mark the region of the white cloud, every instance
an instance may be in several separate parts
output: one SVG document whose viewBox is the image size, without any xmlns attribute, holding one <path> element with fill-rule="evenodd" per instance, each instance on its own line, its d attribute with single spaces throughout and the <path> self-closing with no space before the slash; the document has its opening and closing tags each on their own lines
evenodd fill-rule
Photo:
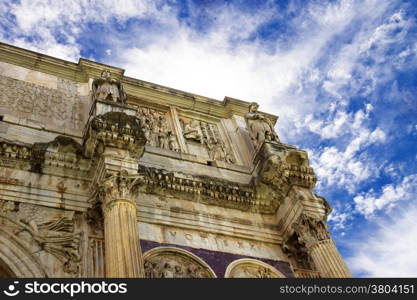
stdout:
<svg viewBox="0 0 417 300">
<path fill-rule="evenodd" d="M 71 61 L 77 61 L 80 56 L 80 51 L 81 47 L 76 42 L 77 37 L 83 33 L 82 29 L 90 23 L 106 23 L 113 18 L 120 22 L 132 17 L 141 17 L 158 13 L 156 6 L 159 1 L 139 1 L 135 0 L 113 1 L 109 0 L 93 1 L 84 0 L 64 1 L 42 0 L 23 0 L 12 4 L 3 5 L 0 15 L 3 19 L 7 19 L 7 14 L 14 15 L 16 22 L 16 26 L 10 26 L 6 32 L 0 32 L 0 37 L 6 42 L 11 43 L 17 46 L 29 49 Z"/>
<path fill-rule="evenodd" d="M 377 229 L 368 231 L 364 230 L 364 237 L 351 244 L 352 253 L 356 253 L 347 259 L 348 265 L 355 274 L 360 274 L 366 277 L 416 277 L 417 273 L 417 257 L 415 253 L 417 246 L 417 228 L 416 224 L 417 216 L 417 207 L 408 205 L 407 209 L 402 209 L 383 223 L 379 224 Z"/>
<path fill-rule="evenodd" d="M 372 190 L 366 193 L 363 193 L 353 198 L 355 205 L 357 211 L 366 216 L 370 216 L 377 211 L 383 210 L 386 212 L 388 212 L 397 205 L 399 201 L 405 202 L 410 201 L 416 200 L 417 190 L 417 174 L 413 174 L 405 177 L 403 179 L 398 185 L 390 184 L 383 186 L 381 191 L 379 194 Z"/>
<path fill-rule="evenodd" d="M 343 208 L 333 208 L 332 212 L 329 215 L 327 220 L 331 226 L 331 229 L 335 231 L 343 231 L 346 227 L 347 223 L 353 219 L 353 215 L 352 214 L 351 209 L 348 205 Z"/>
<path fill-rule="evenodd" d="M 308 149 L 311 162 L 319 179 L 318 189 L 326 188 L 330 186 L 336 186 L 344 188 L 351 193 L 355 192 L 358 187 L 358 183 L 378 174 L 380 167 L 373 162 L 371 157 L 365 155 L 361 155 L 361 151 L 372 145 L 382 143 L 386 141 L 386 135 L 379 127 L 372 131 L 367 128 L 363 124 L 367 117 L 367 113 L 360 110 L 355 113 L 350 114 L 342 113 L 340 118 L 334 118 L 335 122 L 324 125 L 323 124 L 313 123 L 315 132 L 321 135 L 322 138 L 329 138 L 338 136 L 343 133 L 350 135 L 349 143 L 344 147 L 329 146 L 322 149 Z M 310 130 L 314 129 L 310 126 Z"/>
</svg>

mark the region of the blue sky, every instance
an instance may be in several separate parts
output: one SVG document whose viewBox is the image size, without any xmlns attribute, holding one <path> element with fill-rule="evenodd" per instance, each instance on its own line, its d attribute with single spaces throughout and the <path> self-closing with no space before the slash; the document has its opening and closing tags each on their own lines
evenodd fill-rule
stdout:
<svg viewBox="0 0 417 300">
<path fill-rule="evenodd" d="M 416 17 L 417 7 L 413 1 L 386 1 L 374 0 L 352 1 L 132 1 L 10 1 L 0 2 L 0 39 L 4 42 L 76 62 L 81 57 L 125 68 L 126 75 L 218 99 L 228 96 L 260 103 L 260 109 L 280 116 L 276 129 L 282 141 L 306 149 L 319 180 L 316 192 L 326 197 L 334 209 L 329 220 L 334 240 L 355 276 L 390 277 L 417 277 L 417 204 L 417 101 L 417 28 Z"/>
</svg>

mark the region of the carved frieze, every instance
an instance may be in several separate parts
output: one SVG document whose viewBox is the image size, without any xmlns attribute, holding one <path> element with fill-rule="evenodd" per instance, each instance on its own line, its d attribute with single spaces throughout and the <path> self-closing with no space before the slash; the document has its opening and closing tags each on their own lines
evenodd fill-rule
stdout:
<svg viewBox="0 0 417 300">
<path fill-rule="evenodd" d="M 72 275 L 79 275 L 81 258 L 80 247 L 82 232 L 75 232 L 74 227 L 73 212 L 58 211 L 53 209 L 48 209 L 31 204 L 0 200 L 0 223 L 2 227 L 25 240 L 21 233 L 28 233 L 31 239 L 29 242 L 33 241 L 44 251 L 51 254 L 55 257 L 62 263 L 63 271 Z"/>
<path fill-rule="evenodd" d="M 43 173 L 45 167 L 50 169 L 55 168 L 56 170 L 63 169 L 69 170 L 75 174 L 80 175 L 82 174 L 86 176 L 91 166 L 91 161 L 86 158 L 83 154 L 82 146 L 73 139 L 65 136 L 58 136 L 53 140 L 46 143 L 40 143 L 28 144 L 14 141 L 10 141 L 0 138 L 0 165 L 13 168 L 23 169 L 27 169 L 33 172 Z"/>
<path fill-rule="evenodd" d="M 30 156 L 30 145 L 26 145 L 19 143 L 3 140 L 0 137 L 0 156 L 5 158 L 18 159 L 22 159 L 24 160 L 29 158 Z"/>
<path fill-rule="evenodd" d="M 10 141 L 2 138 L 0 138 L 0 165 L 3 166 L 8 167 L 25 169 L 29 168 L 29 162 L 31 155 L 31 147 L 32 145 L 24 143 L 14 141 Z"/>
<path fill-rule="evenodd" d="M 252 259 L 241 259 L 231 263 L 228 267 L 226 271 L 225 277 L 230 278 L 280 278 L 285 277 L 281 273 L 271 266 L 263 262 Z"/>
<path fill-rule="evenodd" d="M 231 149 L 227 145 L 220 135 L 217 125 L 210 123 L 193 119 L 182 117 L 184 118 L 180 118 L 180 123 L 182 127 L 183 135 L 188 143 L 197 143 L 202 145 L 207 152 L 210 159 L 212 160 L 223 161 L 229 163 L 235 163 L 236 161 L 233 155 Z"/>
<path fill-rule="evenodd" d="M 147 144 L 151 146 L 158 147 L 164 149 L 168 149 L 172 151 L 180 152 L 180 149 L 176 135 L 174 131 L 169 122 L 168 118 L 166 114 L 160 111 L 153 109 L 145 107 L 138 107 L 137 112 L 137 117 L 140 121 L 141 126 L 147 140 Z"/>
<path fill-rule="evenodd" d="M 81 124 L 83 116 L 82 100 L 77 91 L 77 86 L 73 83 L 64 79 L 58 78 L 58 89 L 53 89 L 41 86 L 36 84 L 10 78 L 4 76 L 0 76 L 0 89 L 2 92 L 0 95 L 0 107 L 8 110 L 12 112 L 17 112 L 37 120 L 47 120 L 52 123 L 58 125 L 67 124 L 74 128 L 78 128 L 84 124 Z"/>
</svg>

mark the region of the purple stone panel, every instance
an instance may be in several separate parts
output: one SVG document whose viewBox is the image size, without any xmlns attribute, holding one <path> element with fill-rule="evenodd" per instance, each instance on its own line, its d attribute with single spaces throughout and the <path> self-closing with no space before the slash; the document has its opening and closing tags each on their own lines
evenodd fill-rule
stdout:
<svg viewBox="0 0 417 300">
<path fill-rule="evenodd" d="M 229 253 L 208 250 L 199 248 L 199 249 L 190 247 L 172 244 L 160 243 L 144 240 L 140 240 L 141 246 L 143 254 L 147 251 L 156 247 L 175 247 L 183 249 L 188 251 L 194 254 L 199 257 L 209 265 L 213 269 L 216 274 L 218 278 L 223 278 L 227 267 L 230 263 L 238 259 L 246 258 L 250 258 L 258 260 L 266 263 L 274 267 L 279 271 L 285 276 L 289 278 L 293 278 L 294 276 L 289 263 L 282 261 L 275 260 L 241 255 Z"/>
</svg>

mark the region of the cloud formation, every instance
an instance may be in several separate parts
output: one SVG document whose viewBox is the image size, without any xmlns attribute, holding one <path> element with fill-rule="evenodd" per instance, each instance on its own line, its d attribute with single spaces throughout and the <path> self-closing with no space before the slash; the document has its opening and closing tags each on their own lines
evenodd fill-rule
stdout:
<svg viewBox="0 0 417 300">
<path fill-rule="evenodd" d="M 417 174 L 413 174 L 403 178 L 403 179 L 398 185 L 392 184 L 388 184 L 383 186 L 381 191 L 379 194 L 372 189 L 366 193 L 362 193 L 354 197 L 354 201 L 355 205 L 357 211 L 366 216 L 372 216 L 376 211 L 385 210 L 388 214 L 400 201 L 405 202 L 414 201 L 417 194 Z"/>
<path fill-rule="evenodd" d="M 348 258 L 347 262 L 355 274 L 367 277 L 416 277 L 417 260 L 415 258 L 415 250 L 417 246 L 417 228 L 414 223 L 417 218 L 417 210 L 415 206 L 408 206 L 407 209 L 400 209 L 388 219 L 378 222 L 377 227 L 359 239 L 352 243 L 352 248 L 355 248 L 354 255 Z"/>
</svg>

